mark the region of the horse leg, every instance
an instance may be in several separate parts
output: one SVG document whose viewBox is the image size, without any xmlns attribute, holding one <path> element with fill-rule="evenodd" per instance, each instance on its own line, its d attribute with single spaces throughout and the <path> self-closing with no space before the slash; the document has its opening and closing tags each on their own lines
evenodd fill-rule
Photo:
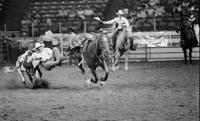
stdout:
<svg viewBox="0 0 200 121">
<path fill-rule="evenodd" d="M 24 85 L 25 87 L 26 85 L 26 83 L 23 71 L 21 71 L 18 67 L 17 70 L 21 78 Z"/>
<path fill-rule="evenodd" d="M 85 76 L 85 70 L 83 66 L 83 60 L 81 60 L 81 61 L 78 65 L 79 69 L 80 69 L 82 74 L 84 77 L 86 81 L 86 84 L 90 84 L 91 83 L 90 78 L 89 80 L 87 76 Z"/>
<path fill-rule="evenodd" d="M 92 78 L 91 77 L 91 82 L 96 83 L 97 83 L 99 79 L 98 80 L 98 76 L 96 72 L 96 68 L 90 68 L 90 70 L 93 75 L 94 79 Z"/>
<path fill-rule="evenodd" d="M 113 71 L 116 70 L 115 65 L 115 57 L 113 55 L 112 60 L 112 69 Z"/>
<path fill-rule="evenodd" d="M 128 70 L 128 53 L 126 53 L 125 56 L 125 70 Z"/>
<path fill-rule="evenodd" d="M 104 77 L 102 77 L 101 76 L 100 81 L 106 81 L 108 79 L 109 71 L 108 73 L 108 68 L 106 63 L 104 59 L 102 63 L 100 63 L 101 68 L 105 71 L 105 73 Z"/>
<path fill-rule="evenodd" d="M 191 65 L 192 63 L 192 48 L 189 48 L 189 59 Z"/>
<path fill-rule="evenodd" d="M 118 71 L 119 67 L 120 54 L 118 51 L 115 57 L 115 62 L 114 63 L 115 69 L 117 69 Z"/>
<path fill-rule="evenodd" d="M 187 64 L 187 50 L 185 49 L 183 49 L 184 57 L 184 64 Z"/>
<path fill-rule="evenodd" d="M 78 66 L 81 71 L 81 72 L 84 76 L 85 73 L 85 70 L 83 66 L 83 60 L 84 62 L 83 58 L 79 63 Z"/>
</svg>

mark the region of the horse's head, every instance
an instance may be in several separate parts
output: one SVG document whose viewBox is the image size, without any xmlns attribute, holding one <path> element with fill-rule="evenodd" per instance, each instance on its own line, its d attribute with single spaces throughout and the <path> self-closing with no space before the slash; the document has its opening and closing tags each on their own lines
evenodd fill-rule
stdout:
<svg viewBox="0 0 200 121">
<path fill-rule="evenodd" d="M 107 35 L 105 34 L 100 34 L 100 36 L 98 40 L 97 53 L 98 56 L 102 55 L 101 54 L 105 57 L 108 57 L 109 51 L 109 39 Z"/>
<path fill-rule="evenodd" d="M 124 28 L 124 29 L 119 31 L 117 36 L 116 43 L 116 50 L 119 50 L 124 52 L 125 51 L 129 49 L 129 47 L 127 46 L 129 42 L 131 35 L 132 35 L 131 30 L 130 28 Z"/>
</svg>

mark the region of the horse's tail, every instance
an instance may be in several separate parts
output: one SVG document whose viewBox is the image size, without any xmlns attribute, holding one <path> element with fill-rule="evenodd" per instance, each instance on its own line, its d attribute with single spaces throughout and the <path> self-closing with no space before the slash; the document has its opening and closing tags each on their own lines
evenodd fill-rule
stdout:
<svg viewBox="0 0 200 121">
<path fill-rule="evenodd" d="M 5 75 L 6 74 L 8 73 L 12 73 L 19 67 L 16 66 L 12 69 L 11 70 L 9 66 L 3 68 L 4 70 Z"/>
</svg>

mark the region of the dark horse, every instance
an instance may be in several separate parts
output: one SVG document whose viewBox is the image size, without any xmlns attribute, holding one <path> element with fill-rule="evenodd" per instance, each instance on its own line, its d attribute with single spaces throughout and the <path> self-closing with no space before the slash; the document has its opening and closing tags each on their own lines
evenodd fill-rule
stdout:
<svg viewBox="0 0 200 121">
<path fill-rule="evenodd" d="M 81 55 L 80 53 L 78 59 L 80 61 L 78 65 L 80 69 L 82 74 L 85 76 L 85 70 L 83 66 L 83 62 L 85 61 L 94 77 L 94 79 L 92 78 L 86 81 L 90 82 L 97 83 L 99 79 L 98 75 L 96 71 L 96 68 L 100 66 L 105 72 L 105 73 L 104 77 L 101 77 L 100 80 L 102 82 L 107 80 L 109 74 L 108 69 L 106 62 L 107 58 L 108 60 L 109 49 L 108 38 L 105 34 L 104 34 L 86 33 L 81 35 L 80 40 L 82 47 L 78 47 L 78 49 L 81 49 Z M 75 51 L 77 52 L 79 53 L 79 51 Z M 76 56 L 78 55 L 76 52 Z M 89 36 L 91 37 L 88 37 Z M 86 78 L 87 80 L 87 77 Z"/>
<path fill-rule="evenodd" d="M 12 69 L 9 68 L 11 67 L 4 67 L 5 74 L 6 73 L 11 73 L 15 71 L 17 69 L 18 72 L 21 78 L 24 85 L 25 87 L 26 85 L 26 80 L 24 74 L 25 71 L 27 75 L 28 75 L 29 79 L 34 87 L 34 81 L 36 78 L 37 77 L 41 78 L 42 77 L 42 73 L 39 67 L 37 65 L 34 69 L 32 62 L 28 63 L 27 61 L 28 57 L 30 57 L 32 54 L 32 52 L 28 52 L 27 56 L 25 58 L 23 64 L 22 62 L 22 66 L 20 66 L 20 61 L 19 61 L 21 57 L 22 56 L 19 56 L 16 62 L 16 64 L 14 68 Z M 38 73 L 39 75 L 36 74 Z"/>
<path fill-rule="evenodd" d="M 190 64 L 192 64 L 192 49 L 197 46 L 197 42 L 198 43 L 196 38 L 195 35 L 194 30 L 193 30 L 191 22 L 188 20 L 183 20 L 183 14 L 182 12 L 180 13 L 181 19 L 180 25 L 177 31 L 178 33 L 180 30 L 180 44 L 184 54 L 184 63 L 187 64 L 187 49 L 189 49 L 189 56 Z"/>
</svg>

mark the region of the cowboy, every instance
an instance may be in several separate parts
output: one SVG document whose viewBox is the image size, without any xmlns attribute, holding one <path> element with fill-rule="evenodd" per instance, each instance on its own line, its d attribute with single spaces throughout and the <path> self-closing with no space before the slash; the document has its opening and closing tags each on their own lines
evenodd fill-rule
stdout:
<svg viewBox="0 0 200 121">
<path fill-rule="evenodd" d="M 43 63 L 42 64 L 47 70 L 51 70 L 52 68 L 58 66 L 56 65 L 60 65 L 61 61 L 60 62 L 60 57 L 56 57 L 59 56 L 59 53 L 57 54 L 53 52 L 53 50 L 47 47 L 44 47 L 44 44 L 38 43 L 36 43 L 35 46 L 36 52 L 31 55 L 32 56 L 28 58 L 27 62 L 32 62 L 34 60 L 41 60 L 39 61 Z"/>
<path fill-rule="evenodd" d="M 197 13 L 196 11 L 195 13 L 195 8 L 193 5 L 190 9 L 190 15 L 188 19 L 191 23 L 192 25 L 192 27 L 194 31 L 196 38 L 198 42 L 198 46 L 200 42 L 199 39 L 199 17 Z"/>
<path fill-rule="evenodd" d="M 116 39 L 119 32 L 120 31 L 121 31 L 125 28 L 129 27 L 129 22 L 124 16 L 123 18 L 124 12 L 121 10 L 120 10 L 116 13 L 117 15 L 118 16 L 113 19 L 108 21 L 101 21 L 102 23 L 107 24 L 114 24 L 115 25 L 114 28 L 114 32 L 112 36 L 113 49 L 115 50 L 116 43 Z"/>
</svg>

